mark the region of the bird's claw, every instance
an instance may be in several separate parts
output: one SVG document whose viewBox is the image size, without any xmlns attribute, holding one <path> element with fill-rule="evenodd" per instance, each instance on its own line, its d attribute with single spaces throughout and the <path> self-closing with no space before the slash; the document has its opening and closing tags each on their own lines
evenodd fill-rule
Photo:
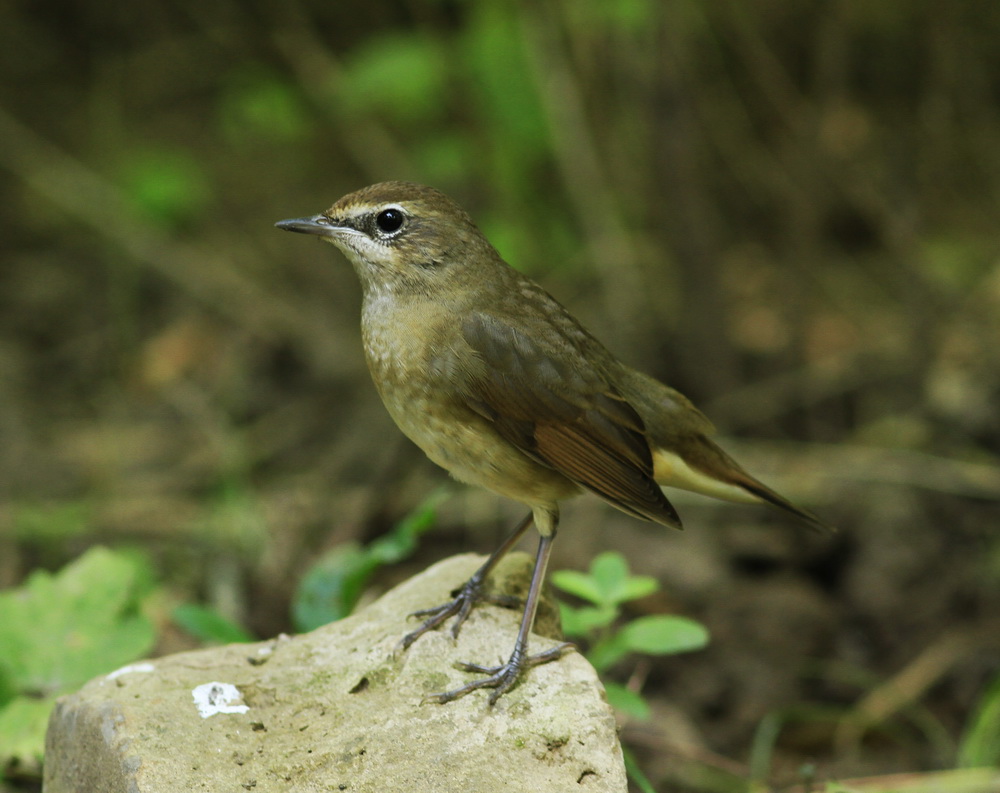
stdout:
<svg viewBox="0 0 1000 793">
<path fill-rule="evenodd" d="M 457 591 L 452 600 L 438 606 L 413 612 L 408 616 L 426 619 L 417 629 L 405 635 L 400 643 L 400 648 L 405 651 L 423 634 L 438 627 L 451 617 L 456 616 L 451 628 L 452 637 L 457 639 L 460 630 L 477 602 L 488 602 L 508 608 L 516 608 L 524 602 L 514 596 L 499 594 L 487 594 L 482 591 L 483 582 L 470 579 Z"/>
<path fill-rule="evenodd" d="M 510 659 L 504 664 L 492 667 L 462 662 L 456 663 L 455 667 L 463 671 L 487 675 L 487 677 L 472 681 L 455 689 L 426 696 L 421 704 L 430 703 L 442 704 L 453 701 L 481 688 L 493 688 L 488 700 L 489 705 L 493 706 L 503 694 L 510 690 L 528 668 L 556 660 L 569 651 L 576 649 L 572 643 L 563 642 L 543 652 L 530 656 L 526 656 L 516 648 Z"/>
</svg>

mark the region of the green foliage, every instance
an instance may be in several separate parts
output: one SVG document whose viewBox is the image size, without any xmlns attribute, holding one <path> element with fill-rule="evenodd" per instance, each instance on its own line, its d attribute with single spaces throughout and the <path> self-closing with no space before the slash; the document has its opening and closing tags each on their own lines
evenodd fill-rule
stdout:
<svg viewBox="0 0 1000 793">
<path fill-rule="evenodd" d="M 658 589 L 658 583 L 651 576 L 631 576 L 625 558 L 618 552 L 603 552 L 592 561 L 589 573 L 567 570 L 553 572 L 552 581 L 557 587 L 591 604 L 578 608 L 559 602 L 564 633 L 568 636 L 585 640 L 589 646 L 586 657 L 602 677 L 609 703 L 619 711 L 637 719 L 649 719 L 650 707 L 640 693 L 606 678 L 605 673 L 630 653 L 665 655 L 700 649 L 707 644 L 708 634 L 704 626 L 687 618 L 664 615 L 646 616 L 619 624 L 622 604 L 650 595 Z M 632 753 L 623 747 L 626 770 L 633 783 L 644 793 L 653 793 L 653 785 L 643 772 Z"/>
<path fill-rule="evenodd" d="M 212 644 L 245 643 L 255 641 L 254 637 L 241 626 L 221 614 L 217 610 L 197 604 L 185 603 L 176 607 L 172 613 L 173 622 L 203 643 Z"/>
<path fill-rule="evenodd" d="M 0 762 L 30 769 L 41 760 L 47 718 L 56 698 L 99 674 L 107 673 L 150 652 L 156 639 L 153 623 L 138 610 L 143 599 L 152 592 L 152 577 L 148 567 L 141 558 L 96 547 L 55 574 L 38 570 L 20 588 L 0 594 L 0 682 Z"/>
<path fill-rule="evenodd" d="M 590 27 L 612 28 L 627 34 L 640 34 L 656 22 L 662 10 L 660 5 L 653 0 L 620 0 L 610 3 L 599 0 L 585 0 L 575 4 L 568 12 L 573 14 L 582 22 Z"/>
<path fill-rule="evenodd" d="M 293 622 L 297 631 L 306 632 L 349 615 L 360 597 L 369 578 L 380 565 L 368 548 L 352 542 L 343 544 L 332 549 L 319 558 L 308 570 L 299 583 L 291 606 Z"/>
<path fill-rule="evenodd" d="M 476 173 L 489 185 L 494 198 L 476 217 L 489 239 L 514 266 L 530 270 L 533 262 L 544 261 L 551 268 L 570 260 L 581 243 L 565 207 L 548 193 L 539 193 L 539 176 L 553 167 L 552 150 L 563 143 L 555 139 L 550 120 L 538 83 L 537 65 L 532 58 L 532 43 L 523 35 L 528 22 L 511 3 L 478 3 L 470 7 L 468 21 L 456 38 L 454 72 L 463 76 L 466 106 L 475 119 L 468 132 L 476 136 L 471 147 L 476 156 L 468 160 L 467 169 Z"/>
<path fill-rule="evenodd" d="M 470 9 L 470 18 L 459 42 L 461 61 L 467 70 L 468 88 L 473 102 L 491 131 L 492 144 L 503 147 L 496 159 L 496 166 L 511 169 L 500 172 L 508 186 L 512 186 L 509 178 L 516 175 L 518 180 L 527 179 L 531 172 L 527 165 L 548 154 L 549 133 L 544 111 L 535 84 L 520 26 L 523 21 L 511 5 L 497 3 L 478 3 Z"/>
<path fill-rule="evenodd" d="M 312 126 L 312 121 L 297 92 L 289 83 L 276 75 L 258 68 L 247 71 L 239 71 L 232 75 L 227 85 L 223 87 L 218 106 L 218 124 L 223 137 L 230 143 L 241 145 L 257 142 L 270 143 L 286 143 L 299 141 L 308 134 Z"/>
<path fill-rule="evenodd" d="M 44 738 L 50 712 L 54 704 L 54 698 L 35 699 L 25 696 L 18 696 L 0 708 L 0 779 L 2 779 L 4 769 L 16 769 L 20 776 L 37 776 L 40 770 L 44 744 Z"/>
<path fill-rule="evenodd" d="M 656 793 L 655 789 L 647 776 L 638 763 L 633 753 L 627 747 L 623 746 L 622 749 L 625 768 L 629 778 L 642 793 Z"/>
<path fill-rule="evenodd" d="M 197 216 L 207 205 L 211 197 L 209 181 L 200 161 L 189 151 L 161 145 L 150 146 L 126 150 L 120 169 L 120 181 L 127 198 L 137 212 L 166 227 L 170 228 Z"/>
<path fill-rule="evenodd" d="M 963 768 L 984 767 L 1000 767 L 1000 675 L 990 685 L 978 701 L 976 709 L 962 738 L 958 754 L 958 766 Z"/>
<path fill-rule="evenodd" d="M 568 636 L 585 639 L 589 646 L 586 657 L 601 675 L 631 653 L 667 655 L 700 649 L 707 644 L 708 634 L 704 626 L 688 618 L 665 615 L 641 617 L 618 626 L 622 604 L 651 594 L 657 590 L 659 584 L 650 576 L 630 576 L 627 563 L 622 555 L 616 552 L 604 552 L 594 559 L 587 574 L 568 570 L 554 572 L 552 580 L 557 587 L 591 604 L 577 608 L 560 602 L 563 630 Z M 649 708 L 642 696 L 619 684 L 606 680 L 605 685 L 609 701 L 614 707 L 636 718 L 648 718 Z"/>
<path fill-rule="evenodd" d="M 355 543 L 347 543 L 332 549 L 318 560 L 301 580 L 292 603 L 292 617 L 297 630 L 304 632 L 347 616 L 352 612 L 374 572 L 382 566 L 400 561 L 410 555 L 415 550 L 419 537 L 436 523 L 436 508 L 445 496 L 445 491 L 439 489 L 385 535 L 365 546 Z"/>
<path fill-rule="evenodd" d="M 31 504 L 19 505 L 13 508 L 13 526 L 17 539 L 28 539 L 38 542 L 46 541 L 61 542 L 71 537 L 84 534 L 90 530 L 90 505 L 80 501 L 69 501 L 53 504 Z"/>
<path fill-rule="evenodd" d="M 345 79 L 338 81 L 339 111 L 349 116 L 373 111 L 400 122 L 413 124 L 430 120 L 439 115 L 445 105 L 448 67 L 440 42 L 428 37 L 420 37 L 402 34 L 387 34 L 370 39 L 357 49 L 349 60 Z"/>
<path fill-rule="evenodd" d="M 773 712 L 764 716 L 758 724 L 750 751 L 750 777 L 751 783 L 763 784 L 770 773 L 773 751 L 785 719 L 785 714 Z"/>
<path fill-rule="evenodd" d="M 417 172 L 428 174 L 430 179 L 438 183 L 460 183 L 467 173 L 469 163 L 475 158 L 475 145 L 468 135 L 448 129 L 436 131 L 433 135 L 414 141 L 411 152 Z"/>
</svg>

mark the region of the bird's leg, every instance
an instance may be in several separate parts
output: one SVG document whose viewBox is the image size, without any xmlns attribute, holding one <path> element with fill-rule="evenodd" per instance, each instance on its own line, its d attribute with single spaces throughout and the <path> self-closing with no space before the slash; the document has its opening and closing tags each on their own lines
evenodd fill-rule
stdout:
<svg viewBox="0 0 1000 793">
<path fill-rule="evenodd" d="M 425 633 L 436 628 L 452 616 L 457 616 L 451 630 L 452 634 L 456 639 L 462 625 L 469 615 L 475 603 L 484 600 L 507 606 L 517 605 L 519 600 L 509 596 L 494 596 L 484 594 L 482 590 L 488 575 L 496 565 L 512 548 L 531 525 L 533 517 L 530 513 L 515 527 L 514 530 L 462 587 L 455 592 L 452 600 L 436 607 L 415 612 L 409 616 L 427 618 L 420 627 L 404 636 L 400 643 L 400 649 L 405 650 L 417 639 Z"/>
<path fill-rule="evenodd" d="M 487 675 L 487 677 L 473 681 L 456 689 L 424 697 L 423 702 L 448 703 L 480 688 L 494 688 L 488 700 L 491 707 L 507 691 L 512 688 L 526 669 L 557 659 L 574 646 L 568 642 L 563 642 L 550 649 L 532 656 L 527 655 L 528 638 L 537 610 L 542 586 L 554 536 L 554 532 L 541 537 L 536 556 L 536 560 L 522 618 L 512 654 L 506 663 L 496 667 L 488 667 L 467 663 L 455 664 L 461 670 Z"/>
</svg>

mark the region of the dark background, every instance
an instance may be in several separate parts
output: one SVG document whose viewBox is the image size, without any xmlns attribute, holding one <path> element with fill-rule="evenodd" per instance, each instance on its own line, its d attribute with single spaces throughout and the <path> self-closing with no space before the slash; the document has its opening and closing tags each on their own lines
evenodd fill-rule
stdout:
<svg viewBox="0 0 1000 793">
<path fill-rule="evenodd" d="M 295 584 L 319 553 L 349 540 L 369 541 L 404 517 L 446 478 L 391 426 L 365 371 L 357 329 L 359 290 L 352 270 L 334 249 L 274 230 L 275 220 L 318 213 L 344 193 L 383 179 L 409 179 L 439 186 L 466 206 L 509 261 L 538 279 L 623 358 L 685 392 L 720 426 L 726 446 L 753 472 L 841 529 L 833 537 L 811 533 L 777 512 L 677 495 L 688 532 L 668 536 L 586 497 L 567 506 L 552 568 L 584 568 L 600 549 L 621 549 L 636 572 L 657 576 L 663 589 L 633 611 L 683 613 L 704 621 L 713 635 L 707 651 L 621 670 L 642 677 L 655 717 L 622 733 L 662 790 L 727 790 L 720 773 L 745 778 L 754 737 L 777 729 L 771 783 L 792 785 L 812 766 L 820 778 L 955 767 L 963 735 L 998 670 L 1000 381 L 1000 4 L 956 1 L 642 0 L 541 2 L 151 2 L 6 2 L 0 15 L 0 587 L 15 587 L 36 567 L 56 569 L 96 543 L 144 549 L 175 596 L 210 604 L 262 637 L 290 628 L 288 606 Z M 492 549 L 521 508 L 456 485 L 415 558 L 379 573 L 372 595 L 451 552 Z M 191 646 L 164 624 L 160 652 Z"/>
</svg>

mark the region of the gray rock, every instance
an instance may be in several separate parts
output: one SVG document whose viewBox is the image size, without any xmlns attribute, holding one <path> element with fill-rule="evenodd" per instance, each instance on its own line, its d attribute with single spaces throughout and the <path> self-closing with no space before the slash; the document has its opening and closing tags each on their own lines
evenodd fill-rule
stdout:
<svg viewBox="0 0 1000 793">
<path fill-rule="evenodd" d="M 397 642 L 413 625 L 406 614 L 439 603 L 481 563 L 480 557 L 466 555 L 445 560 L 394 589 L 357 615 L 301 636 L 183 653 L 131 666 L 95 680 L 59 702 L 49 723 L 44 774 L 45 793 L 157 793 L 168 791 L 349 791 L 353 793 L 539 791 L 627 791 L 614 718 L 592 667 L 577 653 L 535 668 L 491 709 L 487 704 L 488 689 L 445 705 L 421 704 L 422 696 L 466 683 L 473 676 L 451 667 L 455 660 L 489 664 L 510 652 L 520 612 L 484 604 L 476 607 L 455 643 L 446 629 L 424 635 L 406 653 L 396 653 Z M 518 553 L 505 560 L 493 578 L 503 592 L 524 592 L 531 560 Z M 540 630 L 555 636 L 552 603 L 539 621 Z M 532 635 L 532 652 L 549 647 L 553 639 Z"/>
</svg>

